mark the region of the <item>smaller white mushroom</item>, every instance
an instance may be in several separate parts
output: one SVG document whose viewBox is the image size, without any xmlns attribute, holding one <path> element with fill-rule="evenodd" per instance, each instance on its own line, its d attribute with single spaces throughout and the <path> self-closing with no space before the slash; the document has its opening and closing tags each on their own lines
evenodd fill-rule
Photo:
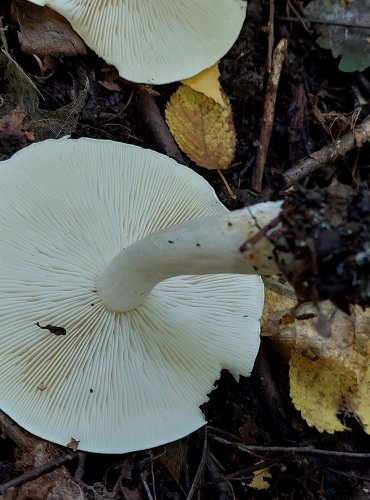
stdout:
<svg viewBox="0 0 370 500">
<path fill-rule="evenodd" d="M 243 0 L 57 0 L 29 0 L 34 4 L 48 6 L 63 15 L 71 24 L 74 29 L 94 51 L 108 62 L 116 66 L 121 76 L 131 81 L 154 84 L 162 84 L 180 80 L 192 76 L 217 62 L 231 47 L 239 34 L 245 18 L 247 3 Z"/>
</svg>

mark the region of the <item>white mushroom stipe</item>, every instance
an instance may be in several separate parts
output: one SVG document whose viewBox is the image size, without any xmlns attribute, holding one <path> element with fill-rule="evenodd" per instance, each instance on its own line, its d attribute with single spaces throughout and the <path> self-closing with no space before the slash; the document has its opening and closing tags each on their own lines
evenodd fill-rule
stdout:
<svg viewBox="0 0 370 500">
<path fill-rule="evenodd" d="M 279 274 L 279 269 L 273 257 L 273 246 L 265 237 L 246 251 L 240 252 L 241 245 L 279 214 L 281 202 L 267 202 L 230 213 L 218 214 L 199 220 L 182 223 L 152 234 L 122 250 L 103 270 L 97 280 L 97 288 L 100 297 L 108 309 L 115 311 L 127 311 L 139 305 L 156 284 L 171 277 L 189 274 L 203 274 L 206 267 L 208 274 L 230 273 Z"/>
<path fill-rule="evenodd" d="M 228 228 L 221 231 L 212 251 L 211 239 L 215 236 L 218 216 L 222 228 L 226 219 L 235 220 L 217 199 L 209 184 L 189 169 L 160 154 L 130 145 L 91 139 L 61 139 L 34 144 L 1 163 L 0 210 L 0 408 L 24 428 L 45 439 L 65 445 L 73 438 L 79 442 L 79 449 L 105 453 L 122 453 L 156 446 L 178 439 L 205 424 L 199 405 L 205 402 L 223 367 L 236 376 L 250 374 L 259 346 L 259 320 L 263 304 L 263 286 L 259 277 L 235 274 L 193 275 L 234 270 L 232 263 L 217 256 L 218 248 L 224 257 L 228 252 Z M 119 269 L 116 277 L 109 263 L 125 248 L 141 248 L 145 259 L 142 263 L 145 275 L 150 268 L 151 252 L 147 243 L 152 237 L 152 245 L 162 245 L 169 233 L 158 233 L 158 240 L 153 233 L 188 220 L 211 216 L 214 225 L 200 258 L 199 250 L 186 256 L 186 245 L 192 245 L 188 224 L 182 238 L 174 237 L 174 252 L 182 261 L 178 268 L 170 251 L 162 249 L 175 273 L 191 274 L 173 277 L 159 283 L 161 271 L 150 271 L 141 304 L 125 312 L 113 312 L 105 307 L 104 282 L 114 290 L 111 280 L 116 281 L 127 303 L 137 302 L 136 291 L 122 285 L 122 277 L 134 283 L 140 270 L 138 258 L 132 277 Z M 244 239 L 242 229 L 231 239 L 230 251 Z M 57 335 L 42 327 L 54 326 L 65 330 L 65 335 Z M 194 241 L 200 244 L 205 222 L 201 221 Z M 162 251 L 160 246 L 152 262 L 156 266 Z M 239 261 L 235 268 L 239 272 L 244 269 Z M 270 209 L 277 215 L 279 207 Z M 172 230 L 178 235 L 179 226 Z"/>
<path fill-rule="evenodd" d="M 74 29 L 94 51 L 108 62 L 116 66 L 121 76 L 135 82 L 158 84 L 167 83 L 187 78 L 215 64 L 231 47 L 237 38 L 245 19 L 247 3 L 243 0 L 84 0 L 29 0 L 35 5 L 48 6 L 63 15 L 71 24 Z"/>
</svg>

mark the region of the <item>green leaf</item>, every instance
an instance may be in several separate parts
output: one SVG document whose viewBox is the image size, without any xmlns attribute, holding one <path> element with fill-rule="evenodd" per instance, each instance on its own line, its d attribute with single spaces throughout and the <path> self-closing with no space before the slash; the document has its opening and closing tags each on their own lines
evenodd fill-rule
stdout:
<svg viewBox="0 0 370 500">
<path fill-rule="evenodd" d="M 365 26 L 370 26 L 370 0 L 349 1 L 337 0 L 314 0 L 308 4 L 304 10 L 305 15 L 309 18 L 324 21 L 332 21 L 345 24 L 348 26 L 339 26 L 320 24 L 315 24 L 315 29 L 321 35 L 317 41 L 320 46 L 331 50 L 333 57 L 341 56 L 341 60 L 339 66 L 340 70 L 346 72 L 363 71 L 370 66 L 370 28 L 365 28 Z"/>
</svg>

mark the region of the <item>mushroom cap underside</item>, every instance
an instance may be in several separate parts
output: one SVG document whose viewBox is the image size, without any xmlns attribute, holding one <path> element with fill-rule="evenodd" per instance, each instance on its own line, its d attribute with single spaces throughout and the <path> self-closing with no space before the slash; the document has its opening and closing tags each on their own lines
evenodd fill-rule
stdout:
<svg viewBox="0 0 370 500">
<path fill-rule="evenodd" d="M 200 176 L 163 155 L 137 147 L 109 141 L 86 139 L 60 139 L 34 144 L 1 163 L 0 214 L 0 408 L 26 429 L 43 438 L 66 446 L 74 438 L 83 450 L 106 453 L 120 453 L 153 447 L 179 438 L 204 425 L 204 419 L 199 407 L 206 399 L 223 367 L 237 376 L 250 374 L 259 344 L 259 322 L 263 301 L 263 286 L 257 276 L 230 275 L 183 276 L 169 279 L 156 286 L 138 308 L 124 313 L 106 311 L 96 292 L 96 278 L 107 263 L 123 248 L 152 232 L 189 219 L 226 212 L 210 186 Z M 49 326 L 64 329 L 66 335 L 57 335 Z"/>
<path fill-rule="evenodd" d="M 130 81 L 153 84 L 162 84 L 176 81 L 190 77 L 213 65 L 229 50 L 236 40 L 242 27 L 246 13 L 246 2 L 242 0 L 84 0 L 29 0 L 34 4 L 48 6 L 63 15 L 71 24 L 73 28 L 84 40 L 86 44 L 109 63 L 115 65 L 122 77 Z"/>
</svg>

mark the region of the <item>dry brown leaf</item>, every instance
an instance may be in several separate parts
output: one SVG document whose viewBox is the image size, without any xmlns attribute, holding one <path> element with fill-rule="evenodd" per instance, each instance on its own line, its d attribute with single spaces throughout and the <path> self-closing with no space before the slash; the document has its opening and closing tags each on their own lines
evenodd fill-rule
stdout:
<svg viewBox="0 0 370 500">
<path fill-rule="evenodd" d="M 121 89 L 117 82 L 108 81 L 98 80 L 98 83 L 106 89 L 110 91 L 120 92 Z"/>
<path fill-rule="evenodd" d="M 210 98 L 222 106 L 226 104 L 223 95 L 221 86 L 219 80 L 220 74 L 218 64 L 215 65 L 201 72 L 190 78 L 182 80 L 182 83 L 190 87 L 194 90 L 201 93 Z"/>
<path fill-rule="evenodd" d="M 225 106 L 221 106 L 211 99 L 187 86 L 181 85 L 177 91 L 172 95 L 166 109 L 166 121 L 178 145 L 197 165 L 210 169 L 225 169 L 229 168 L 234 157 L 236 138 L 230 102 L 226 95 L 224 96 Z"/>
<path fill-rule="evenodd" d="M 68 444 L 66 444 L 66 447 L 72 449 L 72 451 L 76 452 L 78 448 L 80 441 L 72 437 Z"/>
<path fill-rule="evenodd" d="M 26 119 L 26 113 L 18 107 L 11 111 L 6 115 L 0 118 L 0 154 L 12 154 L 16 151 L 28 145 L 30 142 L 24 129 L 25 129 L 24 123 Z"/>
<path fill-rule="evenodd" d="M 13 18 L 19 25 L 20 30 L 18 36 L 22 51 L 28 54 L 36 55 L 40 57 L 51 56 L 57 57 L 64 56 L 69 56 L 86 55 L 87 51 L 83 41 L 72 28 L 68 21 L 60 15 L 47 7 L 40 7 L 27 2 L 17 0 L 13 7 Z"/>
<path fill-rule="evenodd" d="M 166 452 L 161 456 L 160 460 L 164 466 L 168 469 L 173 477 L 178 481 L 180 481 L 181 473 L 182 473 L 187 462 L 188 444 L 187 438 L 175 441 L 166 445 Z"/>
</svg>

